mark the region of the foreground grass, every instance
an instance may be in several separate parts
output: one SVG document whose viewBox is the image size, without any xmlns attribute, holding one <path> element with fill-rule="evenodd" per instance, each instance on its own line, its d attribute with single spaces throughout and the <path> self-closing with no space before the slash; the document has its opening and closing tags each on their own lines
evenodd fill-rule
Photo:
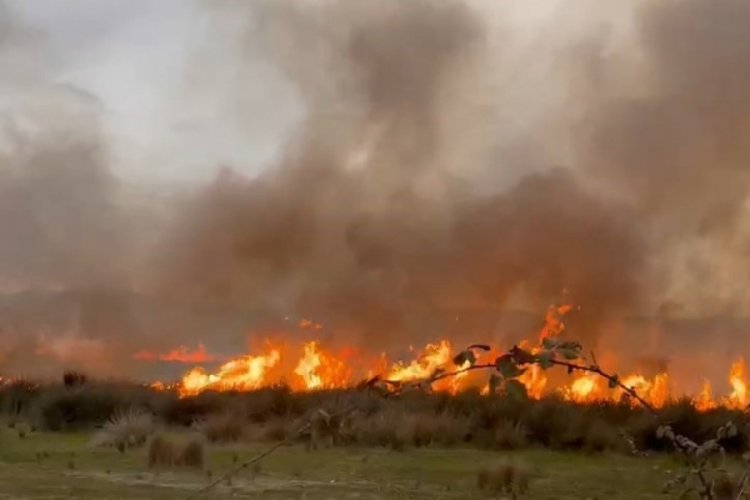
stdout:
<svg viewBox="0 0 750 500">
<path fill-rule="evenodd" d="M 263 461 L 259 469 L 244 471 L 229 484 L 223 483 L 209 498 L 317 499 L 471 499 L 482 498 L 476 487 L 476 474 L 480 465 L 504 458 L 525 464 L 532 472 L 531 491 L 527 498 L 544 499 L 664 498 L 660 486 L 680 466 L 669 456 L 639 458 L 616 455 L 595 455 L 537 450 L 504 453 L 463 449 L 420 449 L 397 452 L 380 449 L 332 449 L 309 452 L 299 445 L 281 449 Z M 32 433 L 22 439 L 12 429 L 3 429 L 0 435 L 0 498 L 185 499 L 207 483 L 263 449 L 265 445 L 251 444 L 208 447 L 205 471 L 179 469 L 157 472 L 146 469 L 145 450 L 129 451 L 122 454 L 113 449 L 95 449 L 87 445 L 91 436 L 84 434 Z"/>
</svg>

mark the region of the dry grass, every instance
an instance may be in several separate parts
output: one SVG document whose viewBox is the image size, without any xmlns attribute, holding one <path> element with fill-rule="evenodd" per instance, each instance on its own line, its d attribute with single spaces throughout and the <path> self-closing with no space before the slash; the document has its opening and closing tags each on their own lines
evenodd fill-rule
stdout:
<svg viewBox="0 0 750 500">
<path fill-rule="evenodd" d="M 113 414 L 104 426 L 102 430 L 95 434 L 92 440 L 92 445 L 97 446 L 112 446 L 123 452 L 130 448 L 140 447 L 145 444 L 149 436 L 154 430 L 154 423 L 151 415 L 142 410 L 132 407 L 122 411 L 118 411 Z"/>
<path fill-rule="evenodd" d="M 176 457 L 174 443 L 164 436 L 156 435 L 150 440 L 148 447 L 147 462 L 148 468 L 160 468 L 172 466 L 175 462 Z"/>
<path fill-rule="evenodd" d="M 627 452 L 628 446 L 618 429 L 612 425 L 602 420 L 599 419 L 591 421 L 584 435 L 584 439 L 583 448 L 588 451 L 595 452 L 612 451 Z"/>
<path fill-rule="evenodd" d="M 506 419 L 499 422 L 494 429 L 494 447 L 504 450 L 516 450 L 524 448 L 528 445 L 528 439 L 527 434 L 528 432 L 521 422 L 516 422 Z"/>
<path fill-rule="evenodd" d="M 177 456 L 175 463 L 177 465 L 191 467 L 201 469 L 204 467 L 205 448 L 203 443 L 195 438 L 186 443 Z"/>
<path fill-rule="evenodd" d="M 223 443 L 239 441 L 246 434 L 247 421 L 241 416 L 235 413 L 224 413 L 211 415 L 197 422 L 195 425 L 196 430 L 203 434 L 209 442 L 216 442 Z"/>
</svg>

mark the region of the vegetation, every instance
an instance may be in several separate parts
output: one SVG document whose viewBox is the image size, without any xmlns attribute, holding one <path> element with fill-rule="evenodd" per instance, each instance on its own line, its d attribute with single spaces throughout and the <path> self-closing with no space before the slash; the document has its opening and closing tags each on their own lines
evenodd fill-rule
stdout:
<svg viewBox="0 0 750 500">
<path fill-rule="evenodd" d="M 554 450 L 628 454 L 640 457 L 654 453 L 678 453 L 685 466 L 667 478 L 663 490 L 708 499 L 742 499 L 750 474 L 743 455 L 750 441 L 745 413 L 721 408 L 699 413 L 689 401 L 672 402 L 657 410 L 614 375 L 601 370 L 592 354 L 590 360 L 582 356 L 580 344 L 547 337 L 538 348 L 527 350 L 515 347 L 489 364 L 476 364 L 475 349 L 490 350 L 488 346 L 472 345 L 453 360 L 461 369 L 453 372 L 437 371 L 425 380 L 403 383 L 374 378 L 357 389 L 296 393 L 283 386 L 244 393 L 205 393 L 189 398 L 136 385 L 99 383 L 80 376 L 74 384 L 67 373 L 63 385 L 41 385 L 20 381 L 0 387 L 0 406 L 21 440 L 38 428 L 48 431 L 76 431 L 99 428 L 92 443 L 116 448 L 122 455 L 147 443 L 145 465 L 153 471 L 181 466 L 203 469 L 206 462 L 205 441 L 224 446 L 274 440 L 274 445 L 249 460 L 240 461 L 235 454 L 234 466 L 204 487 L 202 492 L 230 482 L 243 470 L 259 471 L 260 463 L 276 451 L 299 442 L 311 451 L 343 446 L 381 448 L 404 453 L 419 448 L 491 450 L 505 452 L 543 447 Z M 602 377 L 625 395 L 619 402 L 576 404 L 551 395 L 540 400 L 530 399 L 518 379 L 532 364 L 545 369 L 563 366 L 568 372 L 583 371 Z M 494 460 L 476 470 L 476 486 L 488 495 L 525 496 L 529 491 L 532 473 L 517 463 Z M 432 382 L 473 370 L 490 370 L 489 395 L 470 390 L 456 395 L 430 392 Z M 157 429 L 179 430 L 192 436 L 177 442 Z M 67 469 L 76 470 L 76 460 L 69 460 Z"/>
</svg>

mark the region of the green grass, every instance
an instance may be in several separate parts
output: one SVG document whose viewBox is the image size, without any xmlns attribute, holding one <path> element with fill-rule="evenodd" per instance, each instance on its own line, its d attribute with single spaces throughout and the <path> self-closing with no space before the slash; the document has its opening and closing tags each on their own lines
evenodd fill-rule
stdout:
<svg viewBox="0 0 750 500">
<path fill-rule="evenodd" d="M 465 449 L 422 449 L 397 452 L 380 449 L 332 449 L 309 452 L 300 446 L 282 448 L 262 462 L 259 471 L 245 470 L 229 484 L 222 484 L 210 498 L 316 499 L 482 499 L 476 487 L 476 474 L 480 465 L 505 457 L 522 462 L 532 471 L 531 493 L 527 498 L 543 499 L 615 498 L 664 498 L 660 487 L 679 465 L 669 456 L 646 458 L 537 450 L 503 453 Z M 13 429 L 4 428 L 0 434 L 0 498 L 184 499 L 209 482 L 209 470 L 214 479 L 233 467 L 235 456 L 241 463 L 267 447 L 257 444 L 208 447 L 206 470 L 202 472 L 176 469 L 155 473 L 146 469 L 145 449 L 129 451 L 122 454 L 113 449 L 93 449 L 88 444 L 90 436 L 85 434 L 32 433 L 22 440 Z"/>
</svg>

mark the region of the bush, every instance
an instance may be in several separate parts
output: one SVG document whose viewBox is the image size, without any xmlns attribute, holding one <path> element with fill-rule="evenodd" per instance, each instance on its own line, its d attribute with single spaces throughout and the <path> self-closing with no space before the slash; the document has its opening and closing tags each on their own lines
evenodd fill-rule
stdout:
<svg viewBox="0 0 750 500">
<path fill-rule="evenodd" d="M 88 380 L 88 376 L 80 372 L 72 371 L 66 371 L 63 375 L 63 385 L 66 387 L 72 387 L 81 385 L 85 384 Z"/>
<path fill-rule="evenodd" d="M 626 444 L 617 428 L 603 420 L 599 419 L 595 419 L 590 422 L 584 436 L 583 448 L 588 451 L 594 452 L 611 451 L 615 451 L 626 452 Z"/>
<path fill-rule="evenodd" d="M 109 419 L 101 430 L 95 434 L 91 444 L 98 446 L 115 446 L 121 453 L 130 448 L 139 447 L 145 444 L 149 435 L 153 432 L 154 428 L 152 416 L 143 410 L 130 407 L 123 411 L 116 411 Z"/>
<path fill-rule="evenodd" d="M 180 452 L 176 460 L 176 464 L 178 465 L 197 468 L 203 468 L 204 464 L 204 446 L 202 442 L 196 439 L 193 439 L 186 443 Z"/>
<path fill-rule="evenodd" d="M 222 414 L 210 415 L 204 419 L 196 423 L 195 428 L 204 435 L 209 442 L 219 442 L 223 443 L 230 442 L 237 442 L 244 435 L 247 422 L 240 415 L 229 413 Z"/>
<path fill-rule="evenodd" d="M 173 465 L 175 461 L 175 446 L 170 440 L 160 435 L 156 435 L 151 440 L 148 447 L 147 464 L 148 468 L 153 468 L 168 467 Z"/>
<path fill-rule="evenodd" d="M 520 421 L 515 423 L 510 420 L 503 420 L 495 426 L 493 437 L 493 443 L 494 447 L 504 450 L 515 450 L 523 448 L 528 445 L 527 431 Z"/>
</svg>

